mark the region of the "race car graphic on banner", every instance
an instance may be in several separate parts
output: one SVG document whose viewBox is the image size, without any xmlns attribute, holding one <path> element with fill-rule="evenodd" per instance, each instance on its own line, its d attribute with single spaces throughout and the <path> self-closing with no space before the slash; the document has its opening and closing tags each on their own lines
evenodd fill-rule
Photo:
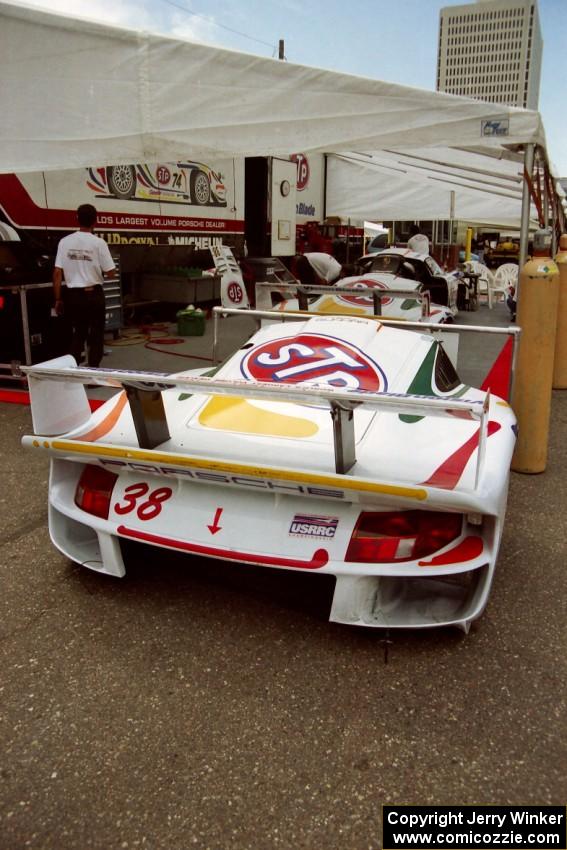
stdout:
<svg viewBox="0 0 567 850">
<path fill-rule="evenodd" d="M 112 197 L 127 200 L 131 199 L 171 203 L 183 203 L 198 206 L 227 206 L 226 189 L 221 174 L 204 164 L 192 162 L 183 163 L 120 165 L 88 169 L 87 186 L 100 198 Z"/>
<path fill-rule="evenodd" d="M 230 159 L 208 164 L 192 162 L 120 165 L 55 171 L 0 175 L 0 215 L 20 236 L 27 233 L 34 238 L 34 244 L 41 240 L 52 247 L 65 231 L 73 231 L 77 228 L 76 209 L 80 204 L 91 203 L 97 208 L 97 232 L 112 246 L 131 245 L 164 246 L 191 245 L 201 250 L 222 243 L 235 245 L 244 238 L 244 159 Z"/>
</svg>

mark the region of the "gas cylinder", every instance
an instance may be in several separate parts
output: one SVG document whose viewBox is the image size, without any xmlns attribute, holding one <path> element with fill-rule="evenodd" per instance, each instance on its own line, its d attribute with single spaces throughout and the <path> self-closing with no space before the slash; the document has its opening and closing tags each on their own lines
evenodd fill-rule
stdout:
<svg viewBox="0 0 567 850">
<path fill-rule="evenodd" d="M 521 331 L 512 405 L 518 420 L 518 437 L 511 467 L 514 471 L 526 473 L 541 473 L 546 469 L 550 417 L 559 287 L 559 270 L 551 255 L 552 230 L 543 229 L 534 233 L 532 258 L 524 265 L 519 276 L 517 322 Z"/>
<path fill-rule="evenodd" d="M 553 383 L 553 389 L 567 389 L 567 233 L 560 236 L 559 251 L 555 258 L 559 271 L 559 293 L 558 304 Z"/>
</svg>

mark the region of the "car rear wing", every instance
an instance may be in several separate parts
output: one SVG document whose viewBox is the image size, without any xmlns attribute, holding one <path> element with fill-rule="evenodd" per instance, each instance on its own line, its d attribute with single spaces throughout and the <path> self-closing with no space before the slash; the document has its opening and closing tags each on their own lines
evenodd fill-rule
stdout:
<svg viewBox="0 0 567 850">
<path fill-rule="evenodd" d="M 229 396 L 268 401 L 328 407 L 332 418 L 335 474 L 346 476 L 356 462 L 356 446 L 354 426 L 354 409 L 363 407 L 384 412 L 425 417 L 443 417 L 456 422 L 466 418 L 479 422 L 477 462 L 474 487 L 478 486 L 484 462 L 488 430 L 489 392 L 480 400 L 456 399 L 404 394 L 380 393 L 323 386 L 285 384 L 161 373 L 112 369 L 99 369 L 75 366 L 73 357 L 67 355 L 44 363 L 22 368 L 29 381 L 32 417 L 35 434 L 46 436 L 66 433 L 85 424 L 91 416 L 84 390 L 78 384 L 95 384 L 102 387 L 122 388 L 127 396 L 140 449 L 153 449 L 171 439 L 162 394 L 163 390 L 177 390 L 184 393 L 211 396 Z"/>
<path fill-rule="evenodd" d="M 374 316 L 381 316 L 382 312 L 381 308 L 382 298 L 403 299 L 410 299 L 420 302 L 422 317 L 427 318 L 430 314 L 430 292 L 418 288 L 414 289 L 390 288 L 384 289 L 369 286 L 359 287 L 347 287 L 332 285 L 303 285 L 297 282 L 282 283 L 258 282 L 255 285 L 255 303 L 265 309 L 270 307 L 265 302 L 264 291 L 269 293 L 276 292 L 283 295 L 288 294 L 297 294 L 299 309 L 303 311 L 308 311 L 309 305 L 309 297 L 316 295 L 347 295 L 366 296 L 372 298 Z"/>
</svg>

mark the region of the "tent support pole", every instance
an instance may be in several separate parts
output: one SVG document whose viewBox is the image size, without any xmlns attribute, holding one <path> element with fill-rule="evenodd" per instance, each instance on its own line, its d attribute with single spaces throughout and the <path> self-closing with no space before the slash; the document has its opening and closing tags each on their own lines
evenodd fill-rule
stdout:
<svg viewBox="0 0 567 850">
<path fill-rule="evenodd" d="M 520 243 L 519 258 L 519 269 L 521 270 L 526 263 L 528 252 L 529 230 L 530 204 L 530 185 L 533 169 L 534 162 L 535 146 L 532 142 L 525 145 L 524 158 L 524 170 L 521 217 Z"/>
<path fill-rule="evenodd" d="M 324 152 L 323 157 L 323 203 L 322 220 L 324 221 L 327 216 L 327 191 L 328 169 L 328 154 Z"/>
<path fill-rule="evenodd" d="M 454 232 L 455 204 L 455 191 L 450 191 L 450 214 L 448 227 L 447 252 L 447 268 L 450 268 L 451 264 L 451 245 L 453 245 Z"/>
</svg>

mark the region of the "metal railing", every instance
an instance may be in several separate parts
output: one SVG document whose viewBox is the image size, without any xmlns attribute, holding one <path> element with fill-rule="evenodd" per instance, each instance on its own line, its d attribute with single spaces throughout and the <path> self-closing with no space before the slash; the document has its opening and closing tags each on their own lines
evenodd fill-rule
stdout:
<svg viewBox="0 0 567 850">
<path fill-rule="evenodd" d="M 422 317 L 429 317 L 430 297 L 428 290 L 415 289 L 389 288 L 385 289 L 369 286 L 351 287 L 315 285 L 305 285 L 298 283 L 277 284 L 268 282 L 256 282 L 255 287 L 255 299 L 257 304 L 262 290 L 266 290 L 270 293 L 275 292 L 279 294 L 290 293 L 297 295 L 300 310 L 309 311 L 309 296 L 326 294 L 332 296 L 355 295 L 359 297 L 363 296 L 372 299 L 374 316 L 382 316 L 382 299 L 386 298 L 414 300 L 421 304 Z"/>
</svg>

